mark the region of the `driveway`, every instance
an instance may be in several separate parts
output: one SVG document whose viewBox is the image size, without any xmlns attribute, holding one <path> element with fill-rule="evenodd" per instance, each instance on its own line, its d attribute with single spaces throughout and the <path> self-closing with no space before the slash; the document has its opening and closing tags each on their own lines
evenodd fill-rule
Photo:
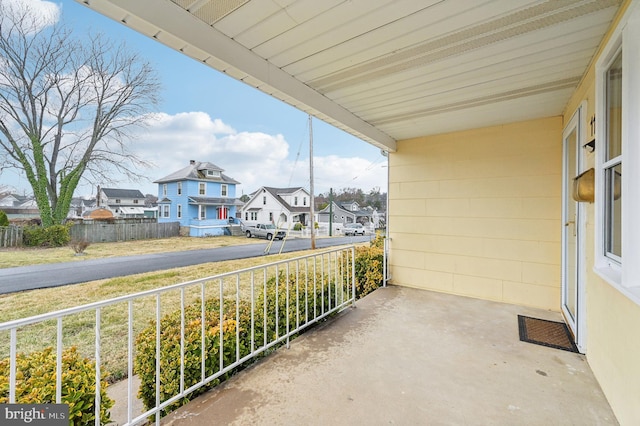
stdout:
<svg viewBox="0 0 640 426">
<path fill-rule="evenodd" d="M 21 291 L 60 286 L 116 277 L 212 262 L 264 256 L 267 244 L 266 240 L 263 244 L 251 244 L 219 248 L 160 253 L 145 255 L 128 256 L 71 262 L 37 265 L 12 268 L 0 269 L 0 294 L 4 294 Z M 284 241 L 274 241 L 270 250 L 271 254 L 278 253 L 284 243 L 283 252 L 290 252 L 310 249 L 310 240 L 303 238 L 295 238 Z M 373 236 L 337 237 L 316 239 L 316 248 L 321 248 L 369 241 Z"/>
</svg>

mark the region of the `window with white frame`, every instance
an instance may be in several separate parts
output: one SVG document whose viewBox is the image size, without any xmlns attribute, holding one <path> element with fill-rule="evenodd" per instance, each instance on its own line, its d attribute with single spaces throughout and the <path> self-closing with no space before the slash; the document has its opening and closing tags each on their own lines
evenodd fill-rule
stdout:
<svg viewBox="0 0 640 426">
<path fill-rule="evenodd" d="M 168 205 L 163 205 L 163 217 L 165 218 L 169 218 L 170 216 L 170 206 Z"/>
<path fill-rule="evenodd" d="M 297 206 L 298 204 L 298 198 L 296 195 L 294 198 L 294 206 Z"/>
<path fill-rule="evenodd" d="M 200 182 L 199 185 L 199 192 L 198 190 L 199 195 L 206 195 L 206 183 L 202 182 Z"/>
<path fill-rule="evenodd" d="M 258 215 L 257 211 L 252 211 L 251 213 L 250 211 L 250 216 L 252 221 L 257 221 L 258 219 Z"/>
<path fill-rule="evenodd" d="M 177 218 L 182 218 L 182 206 L 183 205 L 179 204 L 177 206 Z"/>
<path fill-rule="evenodd" d="M 595 248 L 595 271 L 604 279 L 636 303 L 640 305 L 640 263 L 633 260 L 640 258 L 640 174 L 640 88 L 640 2 L 633 1 L 604 48 L 596 65 L 596 151 Z"/>
<path fill-rule="evenodd" d="M 182 195 L 182 182 L 177 182 L 177 195 Z"/>
<path fill-rule="evenodd" d="M 162 187 L 162 194 L 163 196 L 167 196 L 167 184 L 163 184 Z"/>
<path fill-rule="evenodd" d="M 265 196 L 263 196 L 263 205 L 266 205 L 267 203 L 267 197 Z"/>
<path fill-rule="evenodd" d="M 228 188 L 226 184 L 222 184 L 221 187 L 221 197 L 227 197 L 228 193 Z"/>
<path fill-rule="evenodd" d="M 202 205 L 199 205 L 198 208 L 198 216 L 200 220 L 202 220 L 206 219 L 206 207 Z"/>
<path fill-rule="evenodd" d="M 605 256 L 620 264 L 622 260 L 622 195 L 621 190 L 622 184 L 622 52 L 620 49 L 607 68 L 605 75 L 605 102 L 606 106 L 604 119 L 605 133 L 602 147 L 604 156 L 601 167 L 604 184 L 603 216 L 604 222 L 603 237 Z"/>
</svg>

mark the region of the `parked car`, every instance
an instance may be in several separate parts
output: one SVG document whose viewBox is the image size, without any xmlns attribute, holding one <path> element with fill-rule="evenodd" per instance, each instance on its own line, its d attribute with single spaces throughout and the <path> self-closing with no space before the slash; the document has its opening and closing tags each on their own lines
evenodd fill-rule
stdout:
<svg viewBox="0 0 640 426">
<path fill-rule="evenodd" d="M 366 231 L 362 224 L 358 223 L 349 223 L 351 224 L 346 224 L 344 228 L 344 235 L 365 235 Z"/>
<path fill-rule="evenodd" d="M 281 240 L 285 237 L 285 232 L 277 229 L 273 224 L 258 224 L 254 226 L 245 226 L 245 234 L 247 238 L 255 237 L 260 238 L 265 238 L 269 240 L 273 239 L 273 238 Z"/>
</svg>

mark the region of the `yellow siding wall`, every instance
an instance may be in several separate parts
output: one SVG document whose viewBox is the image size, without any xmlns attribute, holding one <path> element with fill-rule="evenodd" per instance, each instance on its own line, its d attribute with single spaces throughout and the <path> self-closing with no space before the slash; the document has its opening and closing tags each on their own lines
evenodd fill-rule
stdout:
<svg viewBox="0 0 640 426">
<path fill-rule="evenodd" d="M 595 249 L 594 205 L 589 203 L 586 207 L 586 249 L 585 257 L 587 274 L 585 278 L 586 296 L 586 353 L 589 364 L 599 382 L 621 425 L 640 425 L 640 307 L 593 272 Z M 564 112 L 565 121 L 569 120 L 582 101 L 587 101 L 586 124 L 589 130 L 588 123 L 595 111 L 595 68 L 591 66 L 573 96 Z M 595 167 L 595 155 L 587 155 L 585 168 Z M 630 4 L 626 0 L 620 11 L 618 18 Z"/>
<path fill-rule="evenodd" d="M 640 307 L 609 284 L 590 273 L 587 289 L 587 360 L 621 425 L 640 425 L 640 420 Z"/>
<path fill-rule="evenodd" d="M 562 143 L 562 117 L 542 119 L 398 142 L 397 152 L 390 155 L 389 207 L 391 247 L 390 262 L 393 284 L 556 310 L 560 308 L 560 242 Z"/>
</svg>

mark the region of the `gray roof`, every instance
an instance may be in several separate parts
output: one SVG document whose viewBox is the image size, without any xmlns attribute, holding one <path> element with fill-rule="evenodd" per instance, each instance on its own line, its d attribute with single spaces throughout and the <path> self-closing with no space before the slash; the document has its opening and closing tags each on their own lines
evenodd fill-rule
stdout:
<svg viewBox="0 0 640 426">
<path fill-rule="evenodd" d="M 133 189 L 125 189 L 105 188 L 101 188 L 101 191 L 109 198 L 131 198 L 135 199 L 136 198 L 143 199 L 146 197 L 139 190 Z"/>
<path fill-rule="evenodd" d="M 356 216 L 356 212 L 351 211 L 346 209 L 341 205 L 334 201 L 332 202 L 334 207 L 333 212 L 335 213 L 339 211 L 355 216 Z M 327 213 L 328 214 L 330 210 L 330 205 L 327 205 L 326 207 L 318 212 L 318 214 L 323 214 Z"/>
<path fill-rule="evenodd" d="M 153 182 L 156 183 L 163 183 L 188 180 L 197 180 L 216 181 L 226 183 L 239 184 L 240 182 L 222 173 L 225 170 L 214 164 L 209 162 L 199 162 L 195 161 L 186 167 Z M 202 171 L 209 170 L 219 171 L 221 176 L 219 177 L 207 177 Z"/>
</svg>

